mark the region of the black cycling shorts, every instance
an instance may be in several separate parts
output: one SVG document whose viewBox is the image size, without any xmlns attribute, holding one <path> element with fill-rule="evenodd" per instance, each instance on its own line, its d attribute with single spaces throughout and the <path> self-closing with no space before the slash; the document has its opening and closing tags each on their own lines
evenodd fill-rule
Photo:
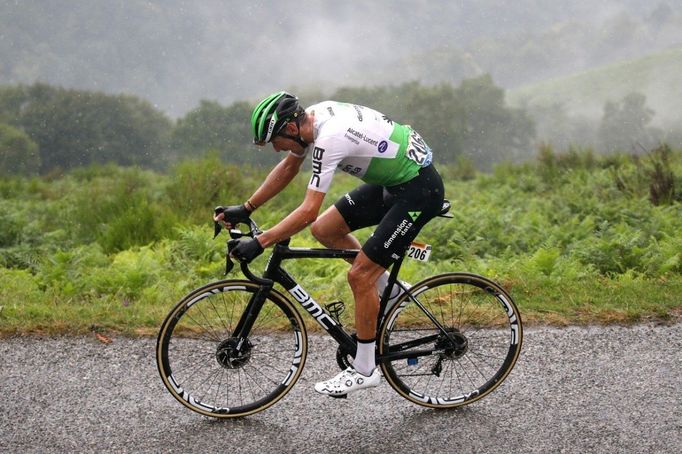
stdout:
<svg viewBox="0 0 682 454">
<path fill-rule="evenodd" d="M 444 188 L 442 179 L 432 164 L 421 169 L 416 177 L 405 183 L 391 187 L 369 184 L 362 185 L 342 197 L 334 204 L 352 231 L 371 226 L 377 225 L 376 230 L 362 247 L 362 251 L 373 261 L 385 268 L 404 255 L 410 244 L 424 225 L 441 211 L 444 198 Z"/>
</svg>

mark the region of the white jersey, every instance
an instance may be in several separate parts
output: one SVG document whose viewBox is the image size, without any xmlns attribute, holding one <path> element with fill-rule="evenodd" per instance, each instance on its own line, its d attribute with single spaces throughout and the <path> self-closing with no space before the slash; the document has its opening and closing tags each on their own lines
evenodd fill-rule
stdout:
<svg viewBox="0 0 682 454">
<path fill-rule="evenodd" d="M 412 179 L 418 174 L 420 168 L 431 164 L 432 156 L 431 150 L 417 133 L 409 127 L 394 122 L 381 113 L 366 107 L 352 104 L 328 101 L 310 106 L 305 112 L 314 116 L 313 131 L 314 141 L 305 149 L 303 154 L 297 156 L 302 158 L 312 153 L 312 174 L 308 188 L 320 192 L 328 192 L 336 168 L 357 177 L 368 183 L 391 186 L 403 183 Z"/>
</svg>

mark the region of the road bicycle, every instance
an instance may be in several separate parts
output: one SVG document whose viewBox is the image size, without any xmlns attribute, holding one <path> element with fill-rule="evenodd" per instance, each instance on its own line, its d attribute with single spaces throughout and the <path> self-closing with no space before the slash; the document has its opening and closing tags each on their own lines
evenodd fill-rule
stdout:
<svg viewBox="0 0 682 454">
<path fill-rule="evenodd" d="M 308 338 L 305 324 L 297 305 L 304 309 L 338 344 L 336 360 L 342 371 L 351 364 L 356 351 L 356 338 L 339 321 L 343 303 L 337 302 L 322 307 L 281 265 L 287 260 L 320 259 L 353 259 L 359 250 L 300 248 L 290 247 L 287 240 L 276 244 L 261 277 L 253 273 L 245 261 L 239 265 L 246 279 L 231 279 L 214 282 L 192 291 L 173 307 L 161 325 L 156 348 L 158 370 L 167 389 L 181 404 L 200 414 L 217 418 L 243 417 L 267 409 L 285 396 L 299 379 L 308 355 Z M 437 409 L 455 408 L 475 402 L 495 390 L 510 373 L 520 353 L 523 335 L 521 316 L 511 296 L 497 283 L 476 274 L 455 272 L 436 275 L 409 286 L 399 280 L 398 276 L 405 257 L 426 260 L 431 252 L 430 246 L 415 243 L 392 265 L 388 284 L 380 299 L 378 322 L 376 359 L 386 381 L 399 395 L 416 404 Z M 234 239 L 261 233 L 253 220 L 249 219 L 247 233 L 232 227 L 230 235 Z M 398 285 L 404 293 L 389 305 L 392 284 Z M 226 275 L 234 268 L 227 247 Z M 451 217 L 447 201 L 439 216 Z M 280 285 L 289 296 L 274 287 Z"/>
</svg>

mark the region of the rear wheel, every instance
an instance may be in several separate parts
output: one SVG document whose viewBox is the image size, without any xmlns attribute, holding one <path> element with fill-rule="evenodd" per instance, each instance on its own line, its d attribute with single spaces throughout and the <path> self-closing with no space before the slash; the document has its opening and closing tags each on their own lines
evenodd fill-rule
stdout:
<svg viewBox="0 0 682 454">
<path fill-rule="evenodd" d="M 192 410 L 207 416 L 226 418 L 245 416 L 265 409 L 277 402 L 291 389 L 299 377 L 307 356 L 307 337 L 303 321 L 291 302 L 274 290 L 270 291 L 255 321 L 249 336 L 244 340 L 233 337 L 236 326 L 249 303 L 260 287 L 250 281 L 220 281 L 195 290 L 180 301 L 169 313 L 161 327 L 157 343 L 157 365 L 164 384 L 172 395 L 181 403 Z"/>
<path fill-rule="evenodd" d="M 519 311 L 511 298 L 500 286 L 485 278 L 467 273 L 453 273 L 435 276 L 413 286 L 389 312 L 381 327 L 378 347 L 380 355 L 387 358 L 380 363 L 387 381 L 400 395 L 417 404 L 435 408 L 453 408 L 473 402 L 492 392 L 506 378 L 517 361 L 522 346 L 522 326 Z"/>
</svg>

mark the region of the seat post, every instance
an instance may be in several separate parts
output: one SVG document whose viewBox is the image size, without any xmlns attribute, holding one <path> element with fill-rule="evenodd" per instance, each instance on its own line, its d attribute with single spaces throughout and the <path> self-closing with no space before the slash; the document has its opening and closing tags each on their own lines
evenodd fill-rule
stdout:
<svg viewBox="0 0 682 454">
<path fill-rule="evenodd" d="M 405 258 L 405 254 L 401 254 L 400 258 L 396 259 L 391 268 L 387 284 L 385 288 L 381 297 L 380 301 L 379 320 L 383 317 L 393 286 L 397 281 L 397 277 L 402 264 Z"/>
</svg>

